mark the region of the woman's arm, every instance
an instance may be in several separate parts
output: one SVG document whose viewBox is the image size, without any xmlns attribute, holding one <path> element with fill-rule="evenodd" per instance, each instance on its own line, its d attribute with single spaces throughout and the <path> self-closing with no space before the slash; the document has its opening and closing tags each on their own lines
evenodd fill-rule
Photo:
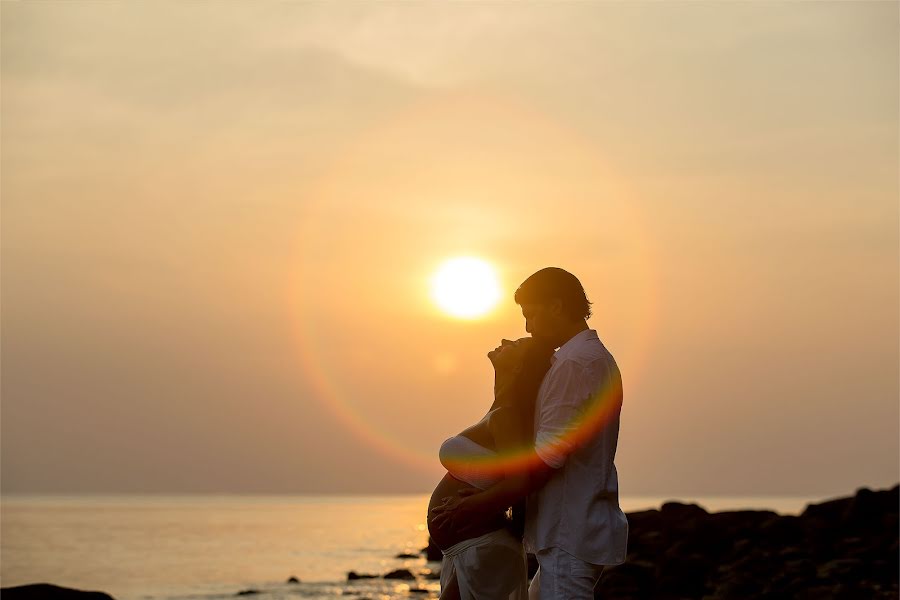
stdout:
<svg viewBox="0 0 900 600">
<path fill-rule="evenodd" d="M 523 469 L 510 469 L 512 475 L 505 478 L 495 485 L 482 492 L 449 499 L 443 504 L 434 508 L 430 512 L 433 522 L 439 526 L 453 528 L 460 524 L 478 520 L 481 515 L 492 514 L 506 509 L 531 493 L 543 487 L 556 470 L 542 461 L 532 448 L 515 462 L 525 465 Z"/>
<path fill-rule="evenodd" d="M 513 385 L 517 372 L 510 369 L 497 369 L 495 373 L 494 400 L 487 414 L 478 422 L 463 430 L 460 435 L 466 437 L 484 447 L 499 452 L 505 451 L 497 444 L 518 444 L 519 440 L 515 439 L 516 433 L 521 433 L 523 443 L 528 443 L 527 436 L 532 427 L 526 422 L 511 422 L 516 416 L 510 414 L 514 390 Z M 502 439 L 498 443 L 498 435 Z"/>
</svg>

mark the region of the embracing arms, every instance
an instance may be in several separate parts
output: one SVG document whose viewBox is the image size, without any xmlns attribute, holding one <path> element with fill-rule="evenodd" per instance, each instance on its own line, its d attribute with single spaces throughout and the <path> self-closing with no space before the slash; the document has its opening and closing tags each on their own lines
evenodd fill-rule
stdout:
<svg viewBox="0 0 900 600">
<path fill-rule="evenodd" d="M 482 492 L 467 490 L 457 498 L 452 498 L 432 511 L 436 521 L 460 525 L 478 520 L 488 515 L 504 510 L 545 485 L 555 472 L 564 465 L 566 458 L 575 448 L 574 433 L 583 417 L 587 392 L 579 383 L 584 369 L 580 365 L 566 361 L 555 366 L 546 383 L 546 397 L 541 406 L 536 439 L 531 437 L 533 410 L 522 410 L 522 406 L 498 401 L 499 406 L 491 416 L 490 427 L 501 461 L 504 477 L 499 483 Z"/>
<path fill-rule="evenodd" d="M 491 418 L 490 429 L 496 431 L 495 440 L 501 467 L 504 473 L 503 479 L 486 490 L 481 491 L 471 488 L 461 491 L 458 496 L 446 499 L 443 504 L 432 509 L 432 517 L 436 524 L 454 529 L 478 522 L 505 510 L 512 505 L 523 499 L 534 490 L 540 489 L 553 474 L 554 469 L 546 465 L 539 457 L 530 443 L 525 445 L 516 433 L 516 425 L 519 418 L 514 411 L 506 407 L 496 409 Z"/>
<path fill-rule="evenodd" d="M 454 529 L 484 520 L 488 515 L 495 515 L 522 500 L 531 492 L 541 488 L 555 471 L 545 464 L 535 451 L 532 436 L 532 410 L 524 411 L 521 406 L 510 405 L 498 396 L 499 404 L 491 410 L 485 423 L 488 435 L 493 439 L 497 457 L 495 466 L 504 475 L 498 483 L 483 491 L 470 488 L 462 491 L 455 497 L 446 498 L 443 504 L 431 510 L 434 523 Z"/>
</svg>

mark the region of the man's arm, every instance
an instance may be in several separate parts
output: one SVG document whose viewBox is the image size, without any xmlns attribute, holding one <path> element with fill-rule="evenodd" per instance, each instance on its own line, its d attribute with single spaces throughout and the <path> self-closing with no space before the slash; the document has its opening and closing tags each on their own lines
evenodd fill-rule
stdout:
<svg viewBox="0 0 900 600">
<path fill-rule="evenodd" d="M 554 470 L 545 463 L 535 451 L 533 441 L 530 437 L 532 415 L 524 413 L 520 407 L 503 407 L 497 411 L 489 423 L 505 477 L 497 484 L 474 497 L 472 501 L 480 511 L 490 514 L 501 511 L 521 500 L 531 492 L 541 488 L 552 475 Z"/>
<path fill-rule="evenodd" d="M 556 470 L 545 464 L 532 449 L 525 459 L 530 467 L 525 471 L 519 471 L 514 475 L 507 477 L 483 492 L 447 499 L 444 504 L 432 509 L 434 523 L 439 527 L 448 526 L 452 529 L 457 529 L 464 524 L 482 519 L 487 515 L 494 515 L 505 510 L 532 492 L 542 488 Z"/>
<path fill-rule="evenodd" d="M 524 498 L 529 494 L 543 487 L 556 471 L 541 460 L 539 456 L 532 450 L 527 458 L 528 470 L 509 477 L 505 477 L 502 481 L 481 493 L 469 497 L 474 509 L 479 513 L 483 511 L 489 514 L 504 510 Z"/>
</svg>

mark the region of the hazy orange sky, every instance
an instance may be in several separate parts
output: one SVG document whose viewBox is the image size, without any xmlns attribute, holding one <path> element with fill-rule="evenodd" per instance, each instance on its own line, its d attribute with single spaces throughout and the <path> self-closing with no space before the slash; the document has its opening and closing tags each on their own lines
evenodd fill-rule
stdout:
<svg viewBox="0 0 900 600">
<path fill-rule="evenodd" d="M 522 279 L 543 266 L 561 266 L 580 276 L 595 307 L 590 322 L 619 361 L 626 387 L 617 463 L 622 494 L 843 494 L 900 480 L 898 122 L 898 4 L 894 2 L 677 3 L 193 3 L 69 2 L 0 3 L 2 98 L 2 492 L 428 492 L 443 472 L 436 458 L 439 442 L 480 418 L 491 402 L 492 370 L 484 354 L 500 340 L 526 334 L 512 294 Z M 459 321 L 440 313 L 429 297 L 428 280 L 443 259 L 477 255 L 497 268 L 504 296 L 496 310 L 481 320 Z"/>
</svg>

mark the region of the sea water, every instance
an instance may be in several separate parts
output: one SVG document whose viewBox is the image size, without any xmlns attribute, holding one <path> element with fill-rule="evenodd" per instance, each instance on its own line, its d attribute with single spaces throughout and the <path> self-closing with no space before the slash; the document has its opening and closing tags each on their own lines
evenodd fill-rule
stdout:
<svg viewBox="0 0 900 600">
<path fill-rule="evenodd" d="M 399 554 L 417 554 L 427 543 L 426 517 L 427 495 L 371 496 L 156 495 L 13 495 L 0 498 L 0 584 L 5 587 L 34 583 L 50 583 L 66 587 L 107 592 L 118 600 L 249 598 L 334 598 L 339 596 L 385 600 L 399 598 L 438 596 L 439 582 L 426 576 L 429 570 L 439 571 L 439 563 L 426 563 L 425 557 L 397 558 Z M 692 499 L 711 511 L 738 509 L 770 509 L 782 513 L 799 513 L 810 500 L 790 497 Z M 413 582 L 377 578 L 347 581 L 348 572 L 379 575 L 403 567 L 420 576 Z M 670 498 L 626 497 L 620 501 L 625 512 L 657 507 Z M 287 583 L 291 576 L 301 583 Z"/>
</svg>

